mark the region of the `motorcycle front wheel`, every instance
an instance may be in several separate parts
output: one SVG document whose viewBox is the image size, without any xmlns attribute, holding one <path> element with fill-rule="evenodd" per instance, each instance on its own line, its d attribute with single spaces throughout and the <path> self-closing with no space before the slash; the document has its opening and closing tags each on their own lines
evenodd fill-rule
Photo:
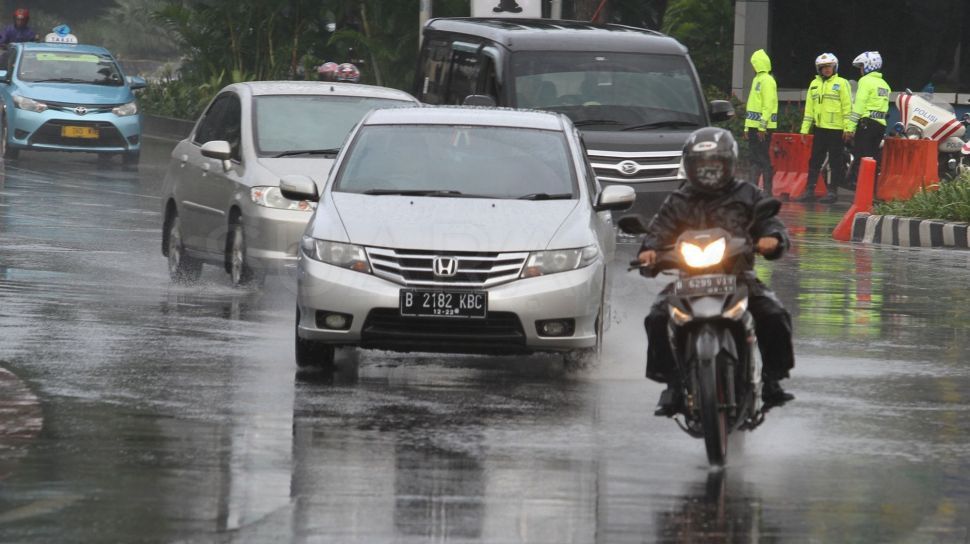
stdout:
<svg viewBox="0 0 970 544">
<path fill-rule="evenodd" d="M 724 381 L 720 374 L 716 360 L 699 361 L 697 367 L 700 402 L 701 420 L 703 426 L 704 440 L 709 464 L 717 466 L 722 466 L 726 463 L 728 434 L 727 415 L 724 407 L 726 398 Z"/>
</svg>

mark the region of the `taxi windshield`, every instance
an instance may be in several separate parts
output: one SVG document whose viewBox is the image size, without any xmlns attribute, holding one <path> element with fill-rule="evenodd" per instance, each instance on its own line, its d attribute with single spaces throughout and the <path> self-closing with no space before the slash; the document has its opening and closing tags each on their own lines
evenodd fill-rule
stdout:
<svg viewBox="0 0 970 544">
<path fill-rule="evenodd" d="M 109 57 L 96 54 L 65 51 L 25 51 L 22 55 L 17 74 L 20 80 L 28 82 L 52 82 L 120 86 L 124 85 L 124 79 L 114 61 Z"/>
</svg>

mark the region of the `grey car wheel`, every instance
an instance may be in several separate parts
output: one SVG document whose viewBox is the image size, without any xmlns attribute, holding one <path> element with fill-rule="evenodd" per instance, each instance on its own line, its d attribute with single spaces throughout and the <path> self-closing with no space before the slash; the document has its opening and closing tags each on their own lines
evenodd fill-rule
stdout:
<svg viewBox="0 0 970 544">
<path fill-rule="evenodd" d="M 593 347 L 574 350 L 565 353 L 563 357 L 564 367 L 568 371 L 580 370 L 591 366 L 595 366 L 599 361 L 602 349 L 605 313 L 605 306 L 602 300 L 595 323 L 596 337 L 596 342 Z"/>
<path fill-rule="evenodd" d="M 229 238 L 226 259 L 227 269 L 233 286 L 242 286 L 253 283 L 259 283 L 262 277 L 247 263 L 246 248 L 246 241 L 244 229 L 242 223 L 234 223 L 230 228 Z"/>
<path fill-rule="evenodd" d="M 300 338 L 299 334 L 300 312 L 297 308 L 296 316 L 295 339 L 295 355 L 296 363 L 299 368 L 333 368 L 336 350 L 334 346 L 329 344 Z"/>
<path fill-rule="evenodd" d="M 202 262 L 186 255 L 181 236 L 180 223 L 178 215 L 173 215 L 169 222 L 168 239 L 168 266 L 170 277 L 173 282 L 190 282 L 195 281 L 199 278 L 202 268 Z"/>
</svg>

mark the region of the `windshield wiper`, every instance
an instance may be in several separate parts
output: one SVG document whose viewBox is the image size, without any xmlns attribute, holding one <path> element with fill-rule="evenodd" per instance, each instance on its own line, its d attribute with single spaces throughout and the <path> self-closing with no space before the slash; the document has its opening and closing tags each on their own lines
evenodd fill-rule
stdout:
<svg viewBox="0 0 970 544">
<path fill-rule="evenodd" d="M 548 200 L 569 199 L 573 199 L 573 194 L 569 193 L 560 193 L 556 194 L 542 193 L 531 193 L 516 198 L 522 200 Z"/>
<path fill-rule="evenodd" d="M 282 152 L 273 156 L 273 158 L 301 155 L 334 155 L 339 154 L 340 148 L 332 148 L 328 149 L 304 150 L 294 150 Z"/>
<path fill-rule="evenodd" d="M 601 125 L 614 125 L 623 124 L 618 121 L 609 119 L 585 119 L 583 120 L 575 121 L 573 126 Z"/>
<path fill-rule="evenodd" d="M 362 192 L 362 194 L 371 195 L 392 195 L 415 196 L 448 197 L 471 196 L 455 190 L 418 190 L 396 189 L 370 189 Z"/>
<path fill-rule="evenodd" d="M 678 120 L 666 120 L 664 121 L 660 121 L 628 126 L 623 128 L 622 131 L 639 130 L 657 128 L 668 128 L 691 127 L 697 127 L 701 126 L 697 122 Z"/>
<path fill-rule="evenodd" d="M 53 78 L 30 81 L 33 83 L 60 82 L 67 83 L 88 83 L 93 84 L 93 81 L 86 80 L 75 78 L 68 78 L 65 77 L 61 78 Z"/>
</svg>

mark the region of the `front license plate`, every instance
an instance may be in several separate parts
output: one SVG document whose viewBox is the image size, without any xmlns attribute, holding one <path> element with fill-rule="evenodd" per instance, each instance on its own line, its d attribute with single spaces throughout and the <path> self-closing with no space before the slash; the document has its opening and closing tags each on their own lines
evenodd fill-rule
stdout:
<svg viewBox="0 0 970 544">
<path fill-rule="evenodd" d="M 455 291 L 403 289 L 400 292 L 400 312 L 402 316 L 437 317 L 472 318 L 485 318 L 487 313 L 487 291 Z"/>
<path fill-rule="evenodd" d="M 99 132 L 98 128 L 77 126 L 62 126 L 61 131 L 61 136 L 67 138 L 74 138 L 95 139 L 99 138 Z"/>
<path fill-rule="evenodd" d="M 706 275 L 682 279 L 675 282 L 674 290 L 674 294 L 684 296 L 726 295 L 735 293 L 737 288 L 736 283 L 736 276 L 732 275 Z"/>
</svg>

